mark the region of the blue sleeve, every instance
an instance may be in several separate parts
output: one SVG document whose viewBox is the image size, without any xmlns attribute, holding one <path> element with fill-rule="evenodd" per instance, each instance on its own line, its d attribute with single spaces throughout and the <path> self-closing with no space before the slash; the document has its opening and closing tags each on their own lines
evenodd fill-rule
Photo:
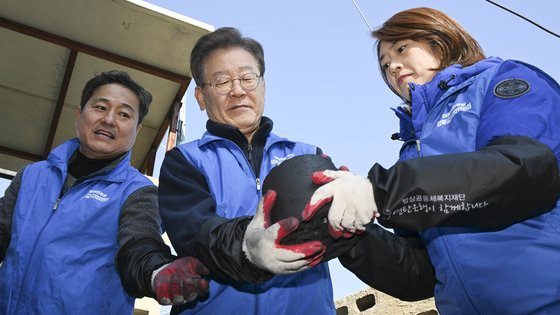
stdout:
<svg viewBox="0 0 560 315">
<path fill-rule="evenodd" d="M 560 108 L 560 87 L 557 82 L 541 70 L 533 66 L 517 61 L 508 60 L 503 63 L 489 84 L 484 101 L 484 109 L 481 114 L 477 137 L 477 150 L 488 145 L 491 140 L 503 136 L 527 136 L 549 146 L 558 160 L 560 156 Z"/>
</svg>

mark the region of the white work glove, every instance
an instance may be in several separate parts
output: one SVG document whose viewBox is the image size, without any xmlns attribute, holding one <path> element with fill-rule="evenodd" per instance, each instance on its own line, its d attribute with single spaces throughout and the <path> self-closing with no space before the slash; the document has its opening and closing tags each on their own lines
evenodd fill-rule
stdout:
<svg viewBox="0 0 560 315">
<path fill-rule="evenodd" d="M 299 220 L 293 217 L 289 217 L 281 220 L 271 225 L 270 217 L 270 213 L 276 199 L 276 191 L 269 190 L 261 200 L 256 213 L 246 230 L 242 245 L 242 248 L 248 260 L 258 267 L 275 274 L 287 274 L 299 272 L 314 266 L 321 262 L 326 248 L 320 241 L 311 241 L 298 244 L 288 245 L 280 244 L 281 240 L 297 229 L 299 225 Z"/>
<path fill-rule="evenodd" d="M 328 170 L 313 173 L 312 178 L 313 183 L 323 185 L 316 190 L 312 196 L 310 201 L 310 205 L 332 201 L 332 203 L 328 213 L 329 229 L 333 237 L 337 238 L 348 232 L 353 234 L 362 232 L 365 228 L 365 225 L 371 222 L 374 218 L 379 216 L 374 198 L 374 194 L 372 184 L 367 178 L 342 170 L 336 171 Z"/>
</svg>

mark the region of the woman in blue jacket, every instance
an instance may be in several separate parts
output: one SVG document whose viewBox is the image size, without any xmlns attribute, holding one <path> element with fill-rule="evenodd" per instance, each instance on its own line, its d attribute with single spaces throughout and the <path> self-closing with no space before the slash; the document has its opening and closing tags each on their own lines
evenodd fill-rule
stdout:
<svg viewBox="0 0 560 315">
<path fill-rule="evenodd" d="M 399 162 L 387 170 L 375 164 L 366 178 L 342 171 L 325 171 L 314 176 L 315 182 L 325 184 L 312 196 L 312 201 L 333 198 L 328 221 L 336 231 L 365 231 L 357 245 L 341 259 L 342 263 L 365 282 L 376 288 L 405 300 L 416 300 L 434 296 L 441 314 L 498 314 L 558 313 L 560 309 L 560 217 L 558 160 L 560 156 L 560 86 L 540 69 L 522 62 L 494 57 L 486 58 L 478 43 L 454 20 L 442 12 L 427 8 L 416 8 L 397 13 L 371 34 L 377 41 L 378 59 L 382 76 L 390 89 L 405 102 L 395 110 L 400 120 L 400 132 L 394 136 L 403 141 Z M 381 225 L 395 229 L 394 235 L 369 222 L 377 215 Z M 343 194 L 350 189 L 364 194 Z"/>
</svg>

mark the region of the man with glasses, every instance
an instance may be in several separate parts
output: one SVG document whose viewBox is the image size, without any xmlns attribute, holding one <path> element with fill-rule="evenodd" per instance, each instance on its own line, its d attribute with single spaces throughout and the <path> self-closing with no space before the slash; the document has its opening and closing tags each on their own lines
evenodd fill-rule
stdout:
<svg viewBox="0 0 560 315">
<path fill-rule="evenodd" d="M 210 271 L 210 291 L 207 300 L 193 302 L 173 309 L 172 313 L 237 314 L 303 314 L 335 314 L 328 264 L 319 264 L 326 248 L 320 241 L 314 241 L 286 246 L 279 241 L 298 227 L 297 220 L 285 219 L 271 225 L 268 214 L 276 196 L 269 192 L 261 201 L 261 182 L 272 168 L 282 161 L 297 155 L 322 153 L 315 146 L 278 137 L 271 132 L 273 124 L 269 118 L 263 117 L 265 90 L 263 48 L 254 39 L 242 37 L 236 28 L 221 28 L 200 38 L 191 53 L 191 71 L 196 84 L 195 95 L 201 110 L 206 110 L 208 116 L 207 129 L 201 139 L 181 145 L 167 153 L 160 172 L 159 202 L 162 219 L 172 243 L 179 256 L 197 256 Z"/>
</svg>

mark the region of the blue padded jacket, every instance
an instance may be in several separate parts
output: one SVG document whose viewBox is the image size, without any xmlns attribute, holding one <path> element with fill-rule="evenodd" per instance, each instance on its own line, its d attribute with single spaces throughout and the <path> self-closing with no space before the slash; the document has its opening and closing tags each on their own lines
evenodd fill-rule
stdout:
<svg viewBox="0 0 560 315">
<path fill-rule="evenodd" d="M 141 187 L 154 184 L 130 165 L 130 152 L 112 169 L 77 183 L 61 196 L 67 173 L 67 162 L 79 146 L 78 140 L 74 139 L 60 145 L 51 152 L 47 160 L 31 164 L 25 168 L 14 211 L 10 244 L 0 270 L 0 313 L 5 314 L 132 314 L 134 299 L 125 293 L 115 266 L 115 255 L 118 249 L 117 238 L 121 208 L 129 195 Z"/>
<path fill-rule="evenodd" d="M 189 163 L 199 170 L 205 177 L 212 195 L 216 203 L 216 214 L 226 218 L 232 218 L 253 214 L 262 195 L 259 178 L 264 178 L 273 167 L 294 156 L 305 154 L 315 154 L 318 149 L 314 146 L 281 138 L 271 133 L 267 137 L 258 179 L 255 175 L 248 160 L 240 148 L 232 141 L 206 132 L 201 139 L 179 146 L 179 149 Z M 331 279 L 327 264 L 321 264 L 306 271 L 292 275 L 276 276 L 261 284 L 242 283 L 233 287 L 211 279 L 208 299 L 194 304 L 192 309 L 184 311 L 180 314 L 198 313 L 203 314 L 335 314 Z"/>
<path fill-rule="evenodd" d="M 405 141 L 400 156 L 401 160 L 434 155 L 475 151 L 487 145 L 493 139 L 503 136 L 528 136 L 549 146 L 556 158 L 560 159 L 560 86 L 546 74 L 533 66 L 517 61 L 489 58 L 468 67 L 451 66 L 438 73 L 431 82 L 423 85 L 410 84 L 412 100 L 412 117 L 400 108 L 395 110 L 401 121 L 401 137 Z M 424 230 L 420 235 L 428 250 L 437 278 L 435 297 L 438 310 L 443 314 L 560 314 L 560 219 L 560 202 L 555 208 L 549 212 L 500 230 L 491 232 L 468 228 L 437 227 Z M 511 194 L 523 194 L 523 191 L 512 191 Z"/>
</svg>

